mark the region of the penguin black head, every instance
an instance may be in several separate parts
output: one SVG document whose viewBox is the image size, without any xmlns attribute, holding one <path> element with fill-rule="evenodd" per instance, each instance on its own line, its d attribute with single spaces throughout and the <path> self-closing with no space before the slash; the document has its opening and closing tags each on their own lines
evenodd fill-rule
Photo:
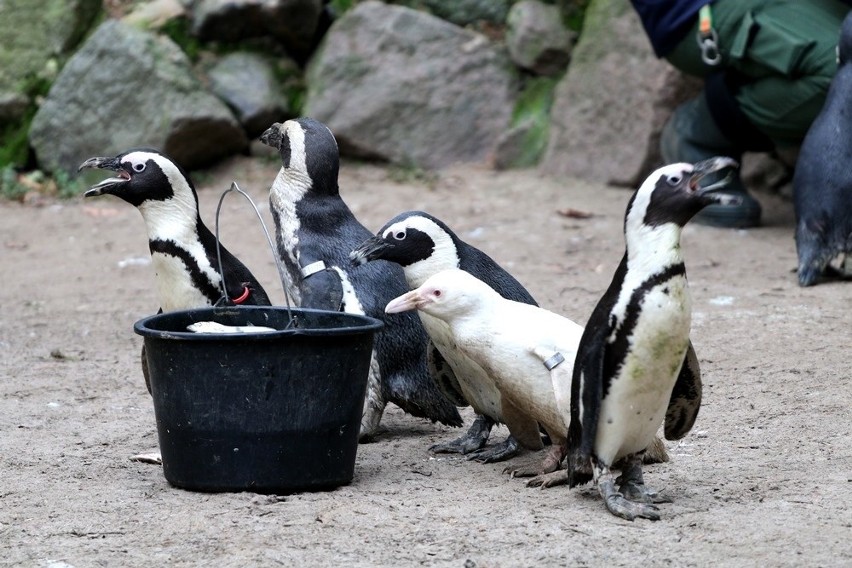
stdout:
<svg viewBox="0 0 852 568">
<path fill-rule="evenodd" d="M 304 183 L 308 183 L 314 193 L 338 195 L 339 151 L 335 138 L 327 126 L 313 118 L 303 117 L 280 123 L 275 123 L 261 135 L 260 141 L 269 146 L 278 149 L 282 162 L 282 171 L 290 176 L 302 179 Z"/>
<path fill-rule="evenodd" d="M 434 271 L 458 267 L 459 261 L 455 235 L 444 223 L 429 214 L 419 211 L 410 211 L 401 214 L 388 221 L 378 232 L 376 236 L 366 241 L 350 253 L 350 259 L 353 264 L 360 265 L 372 260 L 383 259 L 408 267 L 419 262 L 428 260 L 432 263 L 442 265 Z"/>
<path fill-rule="evenodd" d="M 647 178 L 630 200 L 625 219 L 625 228 L 644 226 L 652 228 L 671 223 L 681 228 L 696 214 L 706 206 L 714 203 L 724 205 L 735 204 L 739 201 L 738 197 L 713 191 L 727 184 L 727 179 L 705 186 L 701 186 L 701 180 L 708 175 L 729 168 L 738 167 L 736 160 L 725 157 L 715 157 L 695 164 L 681 163 L 671 164 L 658 169 Z"/>
<path fill-rule="evenodd" d="M 90 197 L 107 194 L 114 195 L 139 208 L 147 202 L 162 202 L 172 199 L 183 201 L 197 210 L 197 195 L 189 177 L 183 169 L 169 158 L 156 150 L 148 148 L 138 148 L 129 150 L 114 157 L 94 157 L 87 160 L 79 166 L 78 171 L 87 168 L 98 168 L 116 172 L 115 176 L 106 179 L 90 188 L 83 196 Z"/>
</svg>

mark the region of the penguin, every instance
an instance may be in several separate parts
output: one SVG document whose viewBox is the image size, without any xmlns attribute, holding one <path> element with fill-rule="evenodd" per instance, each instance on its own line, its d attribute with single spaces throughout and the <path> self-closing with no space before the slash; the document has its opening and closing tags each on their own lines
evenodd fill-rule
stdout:
<svg viewBox="0 0 852 568">
<path fill-rule="evenodd" d="M 270 189 L 269 202 L 275 226 L 278 253 L 289 276 L 289 290 L 296 303 L 304 307 L 362 314 L 383 320 L 386 326 L 376 337 L 360 434 L 361 442 L 374 439 L 387 403 L 392 402 L 409 414 L 451 426 L 462 426 L 462 420 L 454 404 L 444 396 L 429 374 L 426 362 L 427 334 L 414 314 L 385 315 L 383 310 L 388 301 L 407 290 L 402 269 L 397 265 L 379 262 L 354 272 L 348 260 L 349 251 L 372 235 L 356 218 L 340 196 L 338 187 L 339 153 L 335 138 L 327 126 L 315 119 L 304 117 L 274 124 L 261 135 L 261 141 L 279 151 L 282 165 Z"/>
<path fill-rule="evenodd" d="M 663 422 L 665 438 L 677 441 L 691 430 L 699 410 L 702 391 L 699 364 L 690 339 L 691 303 L 680 240 L 683 226 L 705 206 L 715 203 L 723 205 L 736 203 L 738 198 L 713 191 L 720 188 L 728 179 L 701 188 L 702 177 L 738 165 L 731 158 L 717 157 L 694 164 L 679 163 L 662 167 L 651 174 L 629 200 L 624 223 L 626 251 L 606 292 L 593 310 L 580 341 L 572 376 L 568 438 L 568 475 L 570 488 L 593 479 L 610 513 L 629 520 L 637 518 L 660 519 L 657 503 L 664 501 L 644 485 L 641 466 L 643 453 Z M 622 475 L 614 481 L 611 470 L 617 460 L 622 460 Z"/>
<path fill-rule="evenodd" d="M 103 195 L 114 195 L 136 207 L 142 216 L 147 228 L 149 246 L 160 304 L 158 313 L 198 308 L 224 303 L 232 305 L 271 305 L 268 295 L 249 269 L 223 246 L 220 246 L 222 264 L 220 272 L 217 256 L 216 238 L 203 222 L 199 214 L 197 193 L 191 180 L 183 168 L 161 152 L 148 148 L 129 149 L 114 157 L 92 157 L 82 163 L 78 169 L 95 168 L 112 171 L 116 174 L 96 184 L 84 193 L 86 198 Z M 151 391 L 143 345 L 142 364 L 147 390 Z M 223 296 L 223 286 L 228 296 Z"/>
<path fill-rule="evenodd" d="M 852 173 L 847 164 L 852 151 L 852 12 L 843 21 L 838 48 L 839 67 L 830 85 L 824 106 L 810 127 L 802 143 L 793 178 L 794 206 L 796 218 L 796 241 L 798 261 L 798 282 L 802 287 L 814 285 L 826 277 L 852 278 Z M 845 258 L 839 269 L 832 266 L 832 261 L 841 256 Z"/>
<path fill-rule="evenodd" d="M 532 305 L 538 305 L 531 294 L 510 274 L 485 253 L 460 239 L 444 222 L 422 211 L 408 211 L 398 215 L 386 223 L 376 235 L 365 241 L 349 254 L 351 262 L 357 266 L 379 259 L 402 265 L 409 289 L 421 287 L 429 277 L 443 270 L 459 268 L 468 272 L 494 289 L 504 298 Z M 500 393 L 493 380 L 480 365 L 455 348 L 446 322 L 423 311 L 417 311 L 430 338 L 427 350 L 430 370 L 444 393 L 459 406 L 472 405 L 477 417 L 466 434 L 456 440 L 432 446 L 429 450 L 436 453 L 459 453 L 484 463 L 501 461 L 516 455 L 520 448 L 518 439 L 511 433 L 503 443 L 484 448 L 494 424 L 505 422 L 501 410 Z M 532 444 L 527 449 L 536 450 L 541 448 L 541 441 L 529 437 Z"/>
<path fill-rule="evenodd" d="M 572 365 L 583 328 L 570 320 L 531 304 L 506 299 L 487 284 L 466 271 L 456 268 L 438 272 L 426 279 L 422 285 L 390 302 L 384 310 L 390 314 L 415 309 L 446 323 L 447 356 L 451 361 L 457 353 L 471 360 L 490 378 L 498 392 L 494 399 L 501 419 L 522 445 L 534 449 L 541 449 L 540 424 L 553 442 L 540 467 L 522 467 L 506 471 L 516 476 L 547 475 L 557 470 L 564 456 L 567 425 L 556 403 L 555 389 L 570 390 L 570 380 L 563 385 L 553 385 L 550 373 L 541 365 L 535 352 L 535 348 L 551 348 L 561 353 L 568 365 Z"/>
<path fill-rule="evenodd" d="M 500 412 L 511 432 L 526 446 L 540 444 L 539 425 L 553 442 L 541 463 L 504 469 L 514 477 L 533 477 L 527 485 L 546 487 L 562 483 L 567 479 L 564 470 L 557 471 L 567 450 L 567 432 L 570 415 L 571 380 L 569 374 L 551 372 L 557 367 L 569 368 L 573 366 L 583 328 L 569 319 L 531 304 L 506 299 L 487 284 L 466 271 L 455 268 L 433 274 L 419 287 L 393 300 L 384 308 L 389 314 L 414 309 L 446 322 L 452 351 L 459 351 L 472 360 L 492 378 L 499 392 Z"/>
</svg>

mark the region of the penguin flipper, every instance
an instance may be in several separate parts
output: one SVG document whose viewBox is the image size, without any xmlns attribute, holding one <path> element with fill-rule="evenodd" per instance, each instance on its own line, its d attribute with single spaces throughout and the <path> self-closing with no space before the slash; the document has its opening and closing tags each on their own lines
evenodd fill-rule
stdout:
<svg viewBox="0 0 852 568">
<path fill-rule="evenodd" d="M 340 311 L 343 307 L 344 293 L 342 280 L 339 274 L 332 268 L 326 268 L 310 275 L 302 280 L 300 285 L 301 307 L 306 308 L 334 311 Z"/>
<path fill-rule="evenodd" d="M 702 396 L 702 385 L 698 358 L 690 340 L 681 370 L 674 386 L 665 417 L 664 433 L 667 440 L 678 440 L 687 434 L 693 426 L 699 410 Z"/>
<path fill-rule="evenodd" d="M 439 389 L 444 395 L 449 400 L 458 407 L 464 407 L 469 406 L 469 402 L 465 398 L 461 391 L 455 372 L 431 340 L 428 340 L 426 351 L 427 359 L 427 366 L 429 373 L 435 381 Z"/>
</svg>

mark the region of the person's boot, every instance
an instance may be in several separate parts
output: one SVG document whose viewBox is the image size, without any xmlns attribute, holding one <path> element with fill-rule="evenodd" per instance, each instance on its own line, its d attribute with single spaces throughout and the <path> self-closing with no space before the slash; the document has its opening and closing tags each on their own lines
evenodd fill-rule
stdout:
<svg viewBox="0 0 852 568">
<path fill-rule="evenodd" d="M 661 136 L 661 154 L 666 163 L 686 162 L 693 163 L 717 156 L 728 156 L 740 161 L 743 153 L 724 136 L 714 122 L 702 93 L 695 98 L 680 105 L 674 112 L 664 127 Z M 705 180 L 705 184 L 711 184 L 722 179 L 726 175 L 731 175 L 730 182 L 716 191 L 741 197 L 741 202 L 737 205 L 720 205 L 714 204 L 706 207 L 694 217 L 694 221 L 701 224 L 729 228 L 747 228 L 760 225 L 761 207 L 758 201 L 748 193 L 737 171 L 727 174 L 719 173 L 715 179 L 710 176 Z"/>
</svg>

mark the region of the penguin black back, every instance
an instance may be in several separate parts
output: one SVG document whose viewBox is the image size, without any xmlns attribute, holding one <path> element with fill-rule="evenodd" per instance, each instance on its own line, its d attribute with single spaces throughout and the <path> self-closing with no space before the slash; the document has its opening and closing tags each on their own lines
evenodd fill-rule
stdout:
<svg viewBox="0 0 852 568">
<path fill-rule="evenodd" d="M 796 237 L 798 260 L 798 278 L 800 286 L 808 286 L 818 283 L 822 277 L 833 275 L 851 277 L 852 258 L 852 171 L 849 167 L 849 160 L 852 155 L 852 12 L 843 21 L 838 49 L 839 67 L 830 85 L 824 106 L 812 124 L 802 144 L 794 173 L 794 206 L 797 220 Z M 830 265 L 838 255 L 846 255 L 847 274 L 843 274 Z"/>
<path fill-rule="evenodd" d="M 301 306 L 365 314 L 385 321 L 385 328 L 376 337 L 377 385 L 369 386 L 361 437 L 370 438 L 375 432 L 386 401 L 393 402 L 411 414 L 455 426 L 461 425 L 461 418 L 456 409 L 440 392 L 427 373 L 425 355 L 427 337 L 416 315 L 412 313 L 386 315 L 383 310 L 390 300 L 408 290 L 400 267 L 390 263 L 377 263 L 365 270 L 351 271 L 348 259 L 349 251 L 372 235 L 356 218 L 340 196 L 338 187 L 339 153 L 334 136 L 325 125 L 311 118 L 299 118 L 271 126 L 261 137 L 261 141 L 279 150 L 282 166 L 270 190 L 270 206 L 276 226 L 276 236 L 279 254 L 288 272 L 292 295 Z"/>
</svg>

